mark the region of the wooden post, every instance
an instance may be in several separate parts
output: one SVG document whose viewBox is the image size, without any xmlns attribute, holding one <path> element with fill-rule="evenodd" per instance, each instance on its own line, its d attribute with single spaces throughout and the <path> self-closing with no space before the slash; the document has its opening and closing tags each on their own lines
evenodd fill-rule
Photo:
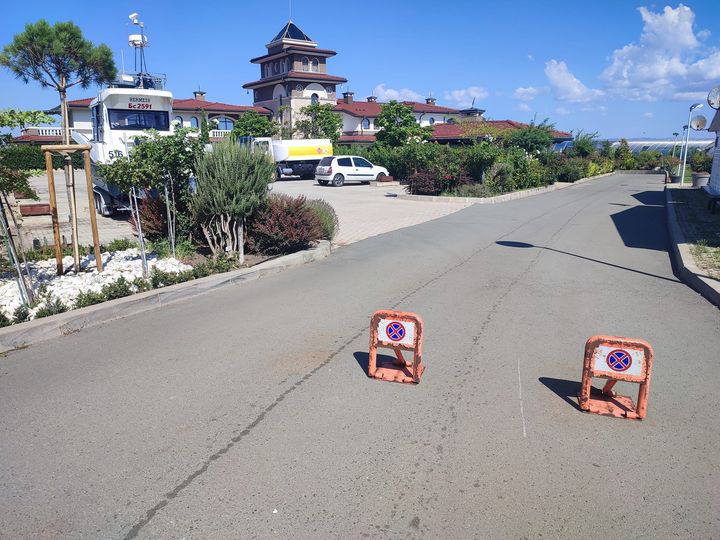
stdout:
<svg viewBox="0 0 720 540">
<path fill-rule="evenodd" d="M 94 249 L 97 271 L 102 273 L 103 267 L 97 224 L 96 212 L 94 204 L 94 195 L 92 177 L 92 173 L 90 161 L 90 153 L 87 149 L 83 151 L 84 166 L 88 196 L 90 217 Z"/>
<path fill-rule="evenodd" d="M 57 275 L 63 275 L 63 270 L 62 251 L 59 224 L 58 218 L 57 205 L 52 158 L 51 151 L 44 150 L 49 192 L 55 249 L 57 271 Z"/>
</svg>

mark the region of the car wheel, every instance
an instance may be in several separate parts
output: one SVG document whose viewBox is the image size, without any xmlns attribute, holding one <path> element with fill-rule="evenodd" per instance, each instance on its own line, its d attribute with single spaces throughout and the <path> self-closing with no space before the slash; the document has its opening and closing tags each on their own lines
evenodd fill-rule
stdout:
<svg viewBox="0 0 720 540">
<path fill-rule="evenodd" d="M 335 187 L 339 187 L 343 185 L 344 183 L 344 176 L 341 174 L 336 174 L 333 179 L 332 182 Z"/>
<path fill-rule="evenodd" d="M 327 186 L 329 182 L 326 180 L 318 180 L 319 185 L 323 186 Z"/>
<path fill-rule="evenodd" d="M 103 203 L 103 199 L 98 193 L 94 193 L 94 201 L 96 212 L 102 216 L 107 217 L 111 215 L 111 210 L 106 208 Z"/>
<path fill-rule="evenodd" d="M 384 181 L 382 180 L 387 176 L 383 173 L 381 172 L 377 175 L 376 180 L 376 181 L 380 182 Z"/>
</svg>

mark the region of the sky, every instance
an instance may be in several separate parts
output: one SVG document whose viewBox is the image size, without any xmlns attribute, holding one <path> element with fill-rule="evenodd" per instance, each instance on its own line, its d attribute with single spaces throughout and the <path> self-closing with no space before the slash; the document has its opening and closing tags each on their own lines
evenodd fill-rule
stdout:
<svg viewBox="0 0 720 540">
<path fill-rule="evenodd" d="M 442 105 L 462 108 L 472 104 L 486 110 L 485 118 L 540 122 L 548 118 L 559 130 L 597 132 L 600 137 L 645 137 L 670 138 L 687 123 L 688 107 L 695 102 L 706 104 L 699 112 L 711 120 L 715 112 L 705 103 L 708 90 L 720 84 L 720 0 L 690 0 L 684 3 L 657 3 L 614 0 L 569 2 L 521 0 L 511 2 L 450 0 L 369 0 L 323 4 L 309 0 L 292 0 L 291 13 L 289 0 L 169 1 L 117 0 L 110 2 L 32 0 L 26 3 L 1 0 L 3 20 L 0 30 L 0 46 L 5 47 L 27 22 L 73 20 L 91 42 L 107 44 L 114 51 L 119 69 L 123 50 L 126 68 L 132 69 L 132 51 L 125 40 L 132 29 L 127 15 L 136 11 L 145 25 L 151 46 L 146 50 L 149 71 L 168 74 L 168 87 L 177 98 L 191 97 L 194 89 L 206 90 L 208 100 L 236 104 L 252 104 L 252 96 L 241 85 L 259 78 L 259 67 L 248 60 L 265 53 L 265 46 L 290 18 L 321 47 L 338 51 L 329 61 L 329 73 L 347 78 L 357 100 L 373 94 L 382 101 L 392 99 L 422 100 L 431 94 Z M 7 69 L 0 68 L 0 108 L 47 109 L 58 104 L 57 92 L 17 80 Z M 72 99 L 96 95 L 97 88 L 71 90 Z M 692 136 L 708 138 L 713 134 L 700 131 Z"/>
</svg>

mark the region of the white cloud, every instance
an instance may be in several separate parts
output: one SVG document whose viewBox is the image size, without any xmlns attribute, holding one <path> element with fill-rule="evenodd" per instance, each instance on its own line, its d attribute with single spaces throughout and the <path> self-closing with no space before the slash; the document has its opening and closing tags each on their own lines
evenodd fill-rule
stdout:
<svg viewBox="0 0 720 540">
<path fill-rule="evenodd" d="M 529 112 L 531 111 L 531 107 L 526 103 L 524 102 L 522 102 L 517 105 L 517 109 L 524 112 Z"/>
<path fill-rule="evenodd" d="M 576 102 L 586 102 L 603 96 L 604 92 L 600 90 L 588 88 L 576 77 L 570 72 L 565 62 L 552 59 L 546 63 L 545 72 L 556 98 L 561 101 Z"/>
<path fill-rule="evenodd" d="M 563 115 L 563 116 L 571 114 L 571 111 L 568 109 L 564 107 L 559 107 L 555 109 L 555 113 L 559 115 Z"/>
<path fill-rule="evenodd" d="M 650 112 L 646 112 L 642 115 L 646 118 L 650 119 L 654 118 L 654 113 Z"/>
<path fill-rule="evenodd" d="M 671 99 L 679 101 L 700 101 L 704 102 L 707 96 L 708 92 L 700 91 L 696 92 L 690 91 L 684 92 L 677 92 L 671 95 Z"/>
<path fill-rule="evenodd" d="M 469 107 L 475 99 L 475 106 L 478 106 L 480 101 L 484 99 L 489 95 L 488 91 L 481 87 L 476 86 L 473 86 L 463 89 L 447 91 L 444 92 L 444 98 L 445 100 L 454 104 L 459 107 Z"/>
<path fill-rule="evenodd" d="M 720 51 L 705 51 L 700 41 L 709 38 L 709 31 L 694 32 L 695 13 L 689 7 L 679 4 L 677 8 L 667 6 L 660 12 L 656 13 L 645 7 L 638 8 L 644 25 L 638 43 L 631 43 L 613 52 L 608 66 L 600 76 L 611 93 L 627 99 L 652 101 L 659 99 L 676 99 L 675 96 L 707 89 L 720 77 Z"/>
<path fill-rule="evenodd" d="M 410 89 L 406 88 L 400 89 L 386 88 L 384 82 L 375 87 L 372 94 L 377 97 L 379 101 L 388 101 L 392 100 L 401 101 L 424 101 L 424 96 Z"/>
<path fill-rule="evenodd" d="M 534 61 L 534 56 L 532 54 L 528 54 L 527 57 L 529 61 Z"/>
<path fill-rule="evenodd" d="M 536 98 L 537 96 L 546 94 L 548 91 L 548 87 L 518 87 L 515 91 L 513 95 L 514 98 L 523 101 L 530 101 Z"/>
</svg>

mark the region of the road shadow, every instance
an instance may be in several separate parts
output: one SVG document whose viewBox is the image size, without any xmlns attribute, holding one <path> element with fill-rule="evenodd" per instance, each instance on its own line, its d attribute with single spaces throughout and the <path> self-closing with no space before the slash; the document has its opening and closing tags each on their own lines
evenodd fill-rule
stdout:
<svg viewBox="0 0 720 540">
<path fill-rule="evenodd" d="M 577 410 L 581 410 L 577 402 L 577 397 L 581 389 L 581 382 L 547 377 L 540 377 L 538 380 L 549 389 Z"/>
<path fill-rule="evenodd" d="M 355 352 L 354 357 L 359 366 L 363 371 L 367 376 L 368 374 L 369 352 Z M 394 356 L 378 353 L 377 356 L 377 364 L 389 362 L 393 362 L 396 360 Z"/>
<path fill-rule="evenodd" d="M 632 194 L 632 197 L 639 201 L 642 204 L 648 206 L 664 206 L 665 202 L 665 196 L 663 191 L 645 191 Z"/>
<path fill-rule="evenodd" d="M 623 242 L 626 247 L 646 249 L 661 251 L 667 251 L 667 244 L 664 206 L 635 206 L 610 216 Z"/>
<path fill-rule="evenodd" d="M 678 283 L 678 280 L 654 274 L 604 261 L 565 251 L 543 246 L 536 246 L 529 243 L 514 241 L 495 241 L 496 244 L 504 247 L 521 248 L 535 248 L 554 252 L 560 254 L 566 255 L 584 260 L 634 273 L 667 281 Z"/>
</svg>

